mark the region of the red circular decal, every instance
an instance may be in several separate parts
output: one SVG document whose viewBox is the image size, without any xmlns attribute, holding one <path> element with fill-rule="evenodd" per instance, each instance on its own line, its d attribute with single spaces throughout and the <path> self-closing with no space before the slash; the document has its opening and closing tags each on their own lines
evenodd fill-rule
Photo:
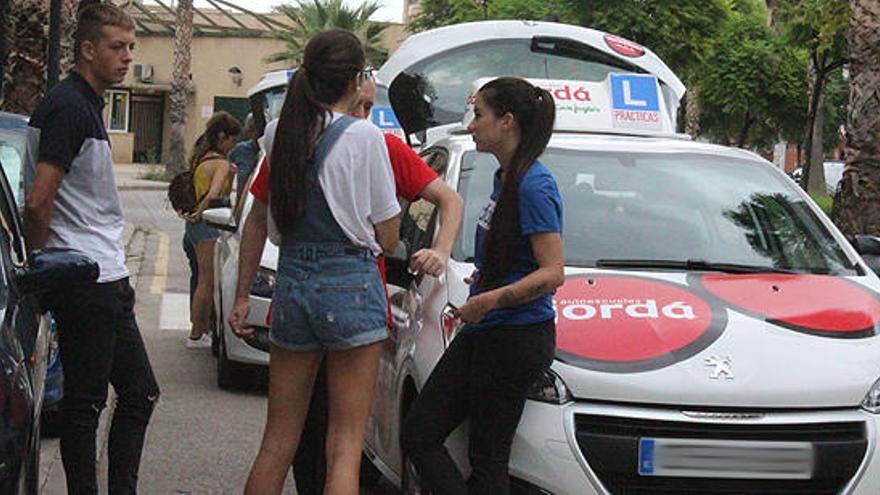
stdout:
<svg viewBox="0 0 880 495">
<path fill-rule="evenodd" d="M 880 324 L 880 300 L 877 295 L 855 283 L 835 276 L 800 274 L 707 274 L 699 277 L 698 282 L 712 295 L 738 310 L 765 319 L 774 324 L 795 330 L 827 336 L 845 338 L 867 337 L 875 335 Z"/>
<path fill-rule="evenodd" d="M 645 54 L 645 49 L 641 45 L 623 38 L 610 34 L 606 34 L 604 37 L 606 43 L 611 49 L 619 54 L 629 57 L 639 57 Z"/>
<path fill-rule="evenodd" d="M 711 344 L 720 334 L 726 322 L 726 312 L 682 286 L 657 280 L 630 276 L 601 275 L 571 277 L 557 292 L 554 299 L 557 316 L 557 351 L 561 360 L 592 369 L 623 372 L 642 371 L 664 367 L 691 356 Z"/>
</svg>

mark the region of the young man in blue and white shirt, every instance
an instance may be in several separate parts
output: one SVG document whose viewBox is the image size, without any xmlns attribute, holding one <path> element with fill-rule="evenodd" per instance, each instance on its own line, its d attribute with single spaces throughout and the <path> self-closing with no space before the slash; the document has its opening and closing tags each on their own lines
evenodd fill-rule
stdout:
<svg viewBox="0 0 880 495">
<path fill-rule="evenodd" d="M 59 326 L 60 355 L 66 378 L 62 408 L 61 454 L 70 494 L 97 494 L 96 457 L 96 431 L 101 410 L 105 407 L 109 384 L 113 385 L 118 397 L 109 438 L 109 494 L 135 494 L 138 470 L 147 425 L 160 392 L 134 315 L 134 292 L 129 282 L 122 239 L 124 219 L 115 181 L 110 147 L 102 116 L 104 91 L 123 81 L 132 59 L 135 35 L 133 22 L 125 12 L 111 4 L 94 4 L 81 9 L 76 32 L 77 69 L 51 90 L 32 115 L 29 124 L 25 179 L 28 192 L 24 214 L 26 243 L 31 250 L 56 247 L 76 249 L 95 259 L 101 271 L 97 282 L 50 294 L 47 300 Z"/>
</svg>

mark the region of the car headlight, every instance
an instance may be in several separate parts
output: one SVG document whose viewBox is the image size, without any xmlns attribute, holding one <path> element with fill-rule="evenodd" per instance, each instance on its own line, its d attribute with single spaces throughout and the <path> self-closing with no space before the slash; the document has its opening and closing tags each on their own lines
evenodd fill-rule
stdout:
<svg viewBox="0 0 880 495">
<path fill-rule="evenodd" d="M 250 292 L 253 295 L 265 298 L 272 298 L 274 291 L 276 276 L 276 271 L 267 268 L 261 267 L 257 271 Z"/>
<path fill-rule="evenodd" d="M 880 379 L 878 379 L 869 390 L 861 402 L 862 409 L 873 414 L 880 414 Z"/>
<path fill-rule="evenodd" d="M 567 387 L 561 378 L 552 370 L 548 368 L 531 387 L 527 394 L 527 399 L 555 404 L 564 404 L 573 401 Z"/>
</svg>

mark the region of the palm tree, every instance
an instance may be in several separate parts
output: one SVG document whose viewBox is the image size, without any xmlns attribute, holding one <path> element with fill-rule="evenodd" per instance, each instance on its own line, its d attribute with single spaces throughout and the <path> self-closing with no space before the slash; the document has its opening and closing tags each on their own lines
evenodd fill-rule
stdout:
<svg viewBox="0 0 880 495">
<path fill-rule="evenodd" d="M 167 177 L 172 177 L 178 172 L 184 169 L 186 162 L 186 153 L 184 139 L 186 124 L 186 102 L 191 85 L 190 76 L 193 14 L 193 0 L 179 0 L 176 13 L 176 19 L 172 76 L 172 87 L 170 97 L 170 109 L 171 131 L 169 146 L 169 156 L 166 162 L 165 173 Z"/>
<path fill-rule="evenodd" d="M 832 218 L 846 235 L 863 234 L 880 235 L 880 3 L 876 0 L 851 0 L 851 12 L 849 38 L 850 56 L 849 62 L 850 94 L 846 131 L 847 151 L 847 165 L 841 185 L 835 197 Z"/>
<path fill-rule="evenodd" d="M 4 84 L 2 109 L 13 113 L 30 114 L 42 98 L 45 90 L 47 38 L 44 31 L 48 14 L 48 3 L 40 0 L 12 0 L 9 9 L 10 17 L 7 22 L 8 29 L 6 59 L 4 70 Z"/>
<path fill-rule="evenodd" d="M 355 9 L 345 6 L 342 0 L 296 0 L 296 4 L 285 4 L 275 7 L 276 11 L 286 16 L 291 22 L 292 26 L 290 30 L 277 33 L 273 36 L 286 43 L 286 50 L 272 54 L 265 59 L 266 63 L 285 62 L 295 65 L 301 63 L 304 48 L 310 38 L 322 31 L 333 28 L 340 28 L 348 30 L 358 36 L 364 46 L 368 62 L 377 68 L 387 58 L 388 52 L 380 45 L 380 35 L 388 26 L 368 20 L 380 7 L 380 3 L 370 0 L 365 2 Z"/>
</svg>

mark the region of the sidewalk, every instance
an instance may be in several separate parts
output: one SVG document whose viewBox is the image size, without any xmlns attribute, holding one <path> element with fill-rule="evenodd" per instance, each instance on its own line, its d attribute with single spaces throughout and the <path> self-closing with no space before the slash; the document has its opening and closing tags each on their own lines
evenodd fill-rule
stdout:
<svg viewBox="0 0 880 495">
<path fill-rule="evenodd" d="M 165 190 L 168 186 L 168 182 L 156 180 L 152 180 L 141 178 L 145 175 L 151 172 L 161 171 L 164 166 L 160 164 L 114 164 L 114 170 L 116 177 L 117 189 L 121 191 L 124 190 Z"/>
</svg>

